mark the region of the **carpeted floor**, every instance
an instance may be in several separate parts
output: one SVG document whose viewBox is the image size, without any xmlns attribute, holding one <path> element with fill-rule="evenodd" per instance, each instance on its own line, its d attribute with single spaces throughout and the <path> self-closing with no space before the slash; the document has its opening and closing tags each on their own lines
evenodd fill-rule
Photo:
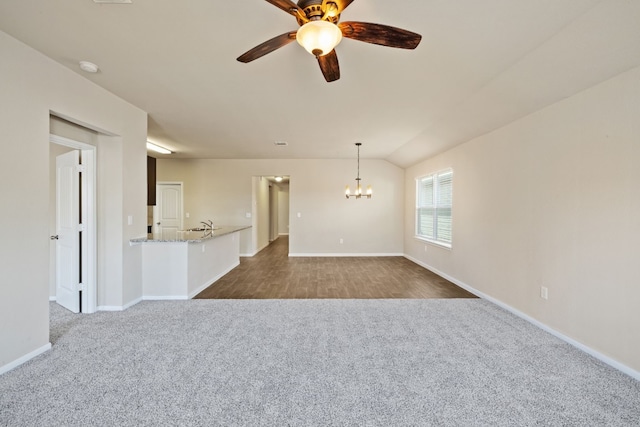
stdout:
<svg viewBox="0 0 640 427">
<path fill-rule="evenodd" d="M 640 382 L 615 370 L 486 301 L 477 299 L 429 300 L 198 300 L 174 302 L 143 302 L 124 312 L 74 315 L 51 303 L 51 332 L 52 350 L 0 377 L 0 426 L 76 426 L 243 425 L 286 426 L 328 425 L 387 426 L 420 425 L 472 426 L 639 426 L 640 414 Z"/>
</svg>

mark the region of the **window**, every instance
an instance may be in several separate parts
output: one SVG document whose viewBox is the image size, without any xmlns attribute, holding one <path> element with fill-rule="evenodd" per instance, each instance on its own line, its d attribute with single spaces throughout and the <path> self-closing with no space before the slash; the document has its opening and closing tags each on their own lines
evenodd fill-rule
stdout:
<svg viewBox="0 0 640 427">
<path fill-rule="evenodd" d="M 416 199 L 416 237 L 450 248 L 452 241 L 452 190 L 453 172 L 450 168 L 440 172 L 418 178 L 416 181 L 417 192 Z"/>
</svg>

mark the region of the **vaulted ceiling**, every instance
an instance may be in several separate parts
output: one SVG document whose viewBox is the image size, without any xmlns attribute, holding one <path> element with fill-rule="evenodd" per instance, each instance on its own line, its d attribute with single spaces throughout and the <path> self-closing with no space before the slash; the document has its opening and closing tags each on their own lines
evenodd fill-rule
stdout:
<svg viewBox="0 0 640 427">
<path fill-rule="evenodd" d="M 341 20 L 380 23 L 408 29 L 424 36 L 416 51 L 395 49 L 344 39 L 337 49 L 342 77 L 336 82 L 326 83 L 314 58 L 295 42 L 246 65 L 235 60 L 241 53 L 272 37 L 299 28 L 293 17 L 263 0 L 224 1 L 218 0 L 132 0 L 132 4 L 98 4 L 91 0 L 1 0 L 0 5 L 0 29 L 149 113 L 148 138 L 175 151 L 171 158 L 352 158 L 356 154 L 352 143 L 363 142 L 361 157 L 385 159 L 403 168 L 515 120 L 634 67 L 640 66 L 640 0 L 406 0 L 355 0 L 342 15 Z M 77 64 L 83 59 L 100 65 L 98 74 L 83 73 Z M 274 141 L 287 141 L 286 147 L 275 146 Z"/>
</svg>

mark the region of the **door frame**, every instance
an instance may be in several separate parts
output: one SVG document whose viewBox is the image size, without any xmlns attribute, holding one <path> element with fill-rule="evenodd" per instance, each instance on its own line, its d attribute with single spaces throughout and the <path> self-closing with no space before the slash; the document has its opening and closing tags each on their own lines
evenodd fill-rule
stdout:
<svg viewBox="0 0 640 427">
<path fill-rule="evenodd" d="M 290 173 L 282 174 L 260 175 L 252 175 L 252 194 L 251 205 L 252 209 L 251 214 L 252 222 L 251 239 L 251 254 L 248 256 L 253 256 L 280 237 L 279 222 L 279 204 L 278 200 L 279 196 L 275 197 L 275 206 L 272 194 L 272 186 L 278 187 L 278 193 L 280 188 L 280 183 L 271 181 L 269 177 L 281 176 L 288 177 L 289 197 L 287 208 L 291 219 L 291 183 L 293 179 Z M 266 214 L 269 218 L 266 222 L 266 227 L 268 227 L 268 238 L 265 246 L 259 247 L 260 230 L 262 229 L 261 222 L 261 210 L 263 214 L 265 210 L 259 208 L 259 184 L 263 179 L 268 181 L 267 205 Z M 290 225 L 285 233 L 290 236 Z M 272 232 L 274 228 L 277 233 L 272 237 Z"/>
<path fill-rule="evenodd" d="M 49 134 L 49 142 L 81 151 L 82 164 L 81 189 L 81 208 L 82 216 L 80 221 L 83 226 L 81 243 L 82 251 L 82 269 L 83 273 L 81 309 L 81 313 L 95 313 L 97 309 L 97 240 L 96 177 L 97 147 L 78 141 L 56 135 Z"/>
</svg>

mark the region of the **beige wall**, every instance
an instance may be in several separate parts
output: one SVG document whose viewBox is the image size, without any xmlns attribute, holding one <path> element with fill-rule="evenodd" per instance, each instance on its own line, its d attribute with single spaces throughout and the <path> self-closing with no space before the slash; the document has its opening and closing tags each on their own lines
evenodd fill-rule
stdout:
<svg viewBox="0 0 640 427">
<path fill-rule="evenodd" d="M 493 132 L 406 170 L 405 249 L 409 256 L 530 316 L 557 331 L 635 370 L 640 370 L 640 270 L 637 266 L 640 229 L 640 69 L 635 69 Z M 454 171 L 453 250 L 447 250 L 428 245 L 414 238 L 415 177 L 450 166 Z M 549 300 L 540 299 L 540 286 L 548 287 Z"/>
<path fill-rule="evenodd" d="M 4 33 L 0 32 L 0 76 L 0 142 L 3 154 L 0 158 L 0 176 L 5 184 L 2 194 L 5 203 L 14 207 L 0 211 L 0 221 L 5 225 L 0 247 L 0 370 L 35 352 L 45 349 L 49 341 L 48 301 L 49 297 L 49 204 L 50 114 L 62 116 L 109 134 L 98 138 L 98 156 L 108 157 L 109 163 L 98 165 L 99 191 L 104 198 L 97 213 L 103 219 L 102 236 L 97 236 L 105 257 L 99 260 L 100 305 L 121 306 L 142 296 L 140 252 L 139 247 L 129 247 L 128 239 L 144 235 L 146 188 L 146 114 Z M 126 214 L 135 217 L 134 226 L 126 226 Z"/>
<path fill-rule="evenodd" d="M 374 186 L 374 197 L 370 200 L 346 200 L 344 196 L 344 186 L 349 183 L 353 188 L 356 171 L 356 159 L 348 160 L 176 160 L 158 159 L 157 170 L 159 181 L 184 181 L 184 194 L 185 212 L 190 212 L 190 218 L 185 220 L 185 227 L 196 226 L 200 220 L 212 217 L 217 224 L 232 225 L 252 225 L 253 218 L 246 218 L 245 214 L 253 212 L 252 199 L 252 176 L 286 175 L 291 177 L 289 189 L 290 229 L 290 254 L 403 254 L 403 187 L 404 171 L 388 162 L 380 160 L 361 160 L 361 176 L 365 184 Z M 254 247 L 251 230 L 241 235 L 241 253 L 250 253 Z M 344 244 L 338 243 L 342 237 Z"/>
<path fill-rule="evenodd" d="M 278 231 L 280 235 L 287 235 L 289 232 L 289 185 L 281 183 L 277 186 L 279 190 L 278 195 Z"/>
<path fill-rule="evenodd" d="M 269 188 L 269 182 L 265 177 L 259 176 L 252 177 L 253 193 L 252 232 L 254 244 L 250 253 L 254 254 L 265 248 L 269 243 L 270 211 Z"/>
</svg>

